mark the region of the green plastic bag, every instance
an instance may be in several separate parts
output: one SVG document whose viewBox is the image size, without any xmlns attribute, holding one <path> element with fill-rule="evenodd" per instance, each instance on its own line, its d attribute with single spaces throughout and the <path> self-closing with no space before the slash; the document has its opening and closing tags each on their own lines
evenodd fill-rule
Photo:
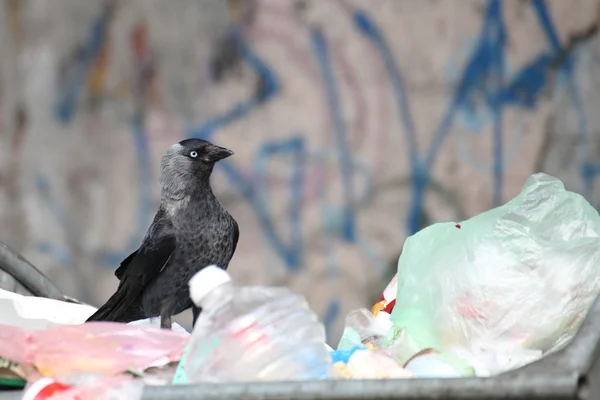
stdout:
<svg viewBox="0 0 600 400">
<path fill-rule="evenodd" d="M 538 173 L 529 178 L 519 195 L 504 205 L 459 223 L 439 223 L 426 228 L 407 239 L 398 263 L 398 288 L 396 302 L 391 318 L 397 329 L 402 328 L 413 351 L 428 348 L 448 351 L 456 345 L 476 352 L 482 349 L 500 350 L 508 354 L 526 350 L 540 350 L 540 354 L 559 349 L 572 338 L 600 289 L 600 215 L 581 195 L 566 191 L 561 181 L 546 174 Z"/>
</svg>

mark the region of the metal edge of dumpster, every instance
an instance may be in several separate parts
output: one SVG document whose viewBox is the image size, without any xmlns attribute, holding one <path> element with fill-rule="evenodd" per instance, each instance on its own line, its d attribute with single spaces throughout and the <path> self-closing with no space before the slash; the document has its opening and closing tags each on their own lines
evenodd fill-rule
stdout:
<svg viewBox="0 0 600 400">
<path fill-rule="evenodd" d="M 4 243 L 0 241 L 0 268 L 12 276 L 35 296 L 39 297 L 43 297 L 60 300 L 66 300 L 55 284 L 19 253 Z"/>
<path fill-rule="evenodd" d="M 566 348 L 527 366 L 490 378 L 434 379 L 345 380 L 285 382 L 235 383 L 158 386 L 145 386 L 143 400 L 199 399 L 208 400 L 265 399 L 274 400 L 279 399 L 314 400 L 318 399 L 341 400 L 368 399 L 456 399 L 600 399 L 600 295 L 595 301 L 579 330 L 572 341 Z"/>
</svg>

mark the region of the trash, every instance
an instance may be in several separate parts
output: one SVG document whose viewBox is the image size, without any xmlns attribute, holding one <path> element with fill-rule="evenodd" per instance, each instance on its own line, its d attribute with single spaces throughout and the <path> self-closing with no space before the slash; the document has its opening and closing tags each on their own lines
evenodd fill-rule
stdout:
<svg viewBox="0 0 600 400">
<path fill-rule="evenodd" d="M 600 215 L 581 195 L 567 191 L 559 180 L 544 174 L 535 174 L 529 178 L 518 196 L 504 205 L 459 223 L 438 223 L 424 229 L 407 239 L 398 263 L 396 304 L 391 313 L 392 328 L 386 338 L 386 345 L 395 347 L 394 356 L 403 359 L 426 349 L 433 349 L 448 354 L 457 346 L 468 350 L 474 363 L 481 354 L 481 349 L 502 349 L 502 355 L 511 362 L 499 362 L 485 358 L 478 361 L 479 369 L 493 375 L 561 348 L 573 337 L 600 289 Z"/>
<path fill-rule="evenodd" d="M 351 379 L 373 379 L 396 378 L 406 378 L 414 376 L 411 373 L 399 366 L 396 360 L 384 352 L 373 348 L 370 349 L 363 345 L 359 345 L 347 350 L 339 350 L 331 351 L 330 354 L 335 368 L 340 372 L 342 376 Z"/>
<path fill-rule="evenodd" d="M 398 284 L 398 276 L 396 273 L 387 286 L 384 290 L 378 302 L 373 306 L 371 312 L 376 318 L 382 311 L 387 314 L 391 314 L 396 302 L 396 296 Z"/>
<path fill-rule="evenodd" d="M 82 324 L 96 309 L 91 306 L 66 302 L 52 299 L 30 296 L 25 296 L 4 290 L 0 289 L 0 324 L 16 326 L 27 329 L 44 329 L 53 326 Z"/>
<path fill-rule="evenodd" d="M 356 351 L 351 355 L 345 367 L 350 378 L 357 379 L 387 379 L 410 378 L 414 375 L 406 369 L 400 367 L 396 361 L 391 357 L 380 351 L 370 351 L 365 349 Z"/>
<path fill-rule="evenodd" d="M 370 311 L 365 308 L 361 308 L 351 311 L 347 316 L 345 322 L 345 329 L 337 349 L 346 349 L 357 345 L 360 343 L 364 344 L 369 343 L 378 346 L 381 339 L 384 338 L 392 326 L 392 324 L 389 319 L 389 314 L 380 311 L 376 317 Z"/>
<path fill-rule="evenodd" d="M 44 400 L 58 397 L 58 394 L 66 392 L 70 390 L 72 386 L 66 385 L 51 378 L 43 378 L 34 382 L 34 383 L 27 387 L 21 400 Z M 74 399 L 71 396 L 70 399 Z"/>
<path fill-rule="evenodd" d="M 349 350 L 361 344 L 362 344 L 360 334 L 352 327 L 346 326 L 343 332 L 339 344 L 338 342 L 337 350 Z"/>
<path fill-rule="evenodd" d="M 467 349 L 463 347 L 457 346 L 450 349 L 451 353 L 470 364 L 474 370 L 475 375 L 481 377 L 487 377 L 492 375 L 494 371 L 505 371 L 518 368 L 535 361 L 541 358 L 543 354 L 541 350 L 519 349 L 510 348 L 504 351 L 500 343 L 495 349 L 475 348 L 477 346 L 470 346 L 474 349 Z"/>
<path fill-rule="evenodd" d="M 156 386 L 157 385 L 167 385 L 171 384 L 173 380 L 180 360 L 176 361 L 163 366 L 151 367 L 142 372 L 144 373 L 137 376 L 142 378 L 145 384 Z"/>
<path fill-rule="evenodd" d="M 448 356 L 431 349 L 427 349 L 419 353 L 409 360 L 405 365 L 406 370 L 411 372 L 418 377 L 443 378 L 455 378 L 474 375 L 474 372 L 471 367 L 467 365 L 462 368 L 453 365 L 456 361 L 448 358 Z"/>
<path fill-rule="evenodd" d="M 12 361 L 7 360 L 3 358 L 0 358 L 0 388 L 5 386 L 8 387 L 24 387 L 26 383 L 30 371 L 22 366 Z"/>
<path fill-rule="evenodd" d="M 373 307 L 353 310 L 347 315 L 345 330 L 336 350 L 326 345 L 324 328 L 303 298 L 284 288 L 234 286 L 227 272 L 215 266 L 206 267 L 189 282 L 192 301 L 203 310 L 191 335 L 176 323 L 172 331 L 159 329 L 160 321 L 157 317 L 124 324 L 104 322 L 81 324 L 96 309 L 54 300 L 29 298 L 0 290 L 0 343 L 0 385 L 22 386 L 27 379 L 25 399 L 42 400 L 54 393 L 51 399 L 140 399 L 144 384 L 157 385 L 203 382 L 259 381 L 321 379 L 387 379 L 485 377 L 520 367 L 564 347 L 574 335 L 600 290 L 600 216 L 581 196 L 567 191 L 559 180 L 543 174 L 531 175 L 520 194 L 508 203 L 463 222 L 434 224 L 407 239 L 398 263 L 398 271 Z"/>
<path fill-rule="evenodd" d="M 97 310 L 91 306 L 44 298 L 20 295 L 0 289 L 0 356 L 0 386 L 24 387 L 27 381 L 35 381 L 47 374 L 52 377 L 72 377 L 71 372 L 82 370 L 96 371 L 106 373 L 115 372 L 111 368 L 121 369 L 129 372 L 140 378 L 140 382 L 152 384 L 168 384 L 173 376 L 176 364 L 171 363 L 179 360 L 179 356 L 157 354 L 157 350 L 162 346 L 172 346 L 174 342 L 172 334 L 160 329 L 160 319 L 145 319 L 124 324 L 110 323 L 99 330 L 89 324 L 81 325 Z M 177 323 L 172 323 L 173 332 L 185 335 L 175 337 L 180 344 L 179 354 L 189 338 L 189 333 Z M 138 354 L 131 347 L 126 350 L 118 349 L 121 342 L 125 348 L 131 344 L 126 341 L 134 341 L 141 350 L 137 350 Z M 48 329 L 53 327 L 74 328 L 67 331 Z M 154 334 L 149 334 L 148 327 L 155 327 Z M 152 357 L 146 362 L 142 362 L 144 356 Z M 163 334 L 168 337 L 162 344 Z M 46 393 L 52 389 L 44 389 Z M 83 352 L 81 346 L 86 346 Z"/>
<path fill-rule="evenodd" d="M 143 382 L 135 380 L 131 377 L 124 375 L 117 375 L 115 376 L 87 376 L 82 380 L 78 378 L 78 382 L 73 384 L 51 378 L 43 378 L 36 381 L 27 387 L 23 396 L 23 400 L 132 400 L 141 399 L 143 390 Z"/>
<path fill-rule="evenodd" d="M 44 329 L 53 326 L 77 325 L 85 323 L 87 318 L 94 313 L 97 309 L 91 306 L 52 299 L 30 296 L 26 296 L 0 289 L 0 324 L 16 326 L 26 329 Z M 129 322 L 128 325 L 160 328 L 160 318 L 152 318 Z M 180 324 L 172 323 L 172 330 L 183 333 L 188 333 Z"/>
<path fill-rule="evenodd" d="M 363 345 L 357 345 L 348 350 L 341 349 L 330 351 L 330 355 L 333 363 L 337 363 L 340 362 L 344 364 L 347 364 L 350 358 L 356 351 L 361 350 L 365 350 L 368 348 Z"/>
<path fill-rule="evenodd" d="M 119 323 L 104 322 L 70 326 L 59 326 L 41 330 L 30 331 L 10 326 L 0 326 L 0 356 L 22 365 L 35 367 L 44 377 L 64 377 L 76 373 L 89 372 L 110 375 L 131 370 L 141 371 L 154 366 L 161 366 L 180 359 L 183 349 L 190 336 L 168 330 L 133 326 Z"/>
<path fill-rule="evenodd" d="M 160 328 L 161 319 L 158 317 L 156 318 L 150 318 L 129 322 L 128 325 L 135 326 L 143 326 L 147 327 Z M 181 333 L 189 335 L 188 331 L 176 322 L 173 322 L 171 328 L 172 331 Z"/>
<path fill-rule="evenodd" d="M 286 288 L 260 287 L 240 287 L 232 285 L 229 275 L 223 270 L 215 266 L 209 266 L 197 273 L 190 281 L 190 293 L 195 304 L 203 309 L 194 329 L 183 369 L 189 382 L 210 381 L 250 381 L 320 379 L 331 377 L 332 371 L 331 359 L 325 346 L 325 331 L 323 325 L 317 321 L 317 317 L 309 308 L 305 299 Z"/>
</svg>

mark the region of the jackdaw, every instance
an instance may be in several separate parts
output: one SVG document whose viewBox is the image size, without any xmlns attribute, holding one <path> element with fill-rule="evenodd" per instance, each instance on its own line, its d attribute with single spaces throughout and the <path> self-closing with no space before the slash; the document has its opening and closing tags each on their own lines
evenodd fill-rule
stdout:
<svg viewBox="0 0 600 400">
<path fill-rule="evenodd" d="M 107 321 L 126 322 L 160 316 L 162 328 L 171 328 L 171 316 L 192 307 L 194 325 L 201 310 L 193 305 L 189 293 L 188 282 L 195 273 L 209 265 L 215 265 L 226 269 L 235 251 L 239 235 L 238 225 L 231 215 L 222 207 L 212 191 L 209 180 L 216 162 L 232 155 L 232 151 L 200 139 L 188 139 L 172 145 L 162 158 L 160 179 L 161 193 L 161 204 L 139 248 L 125 259 L 114 273 L 120 282 L 116 293 L 86 321 Z"/>
</svg>

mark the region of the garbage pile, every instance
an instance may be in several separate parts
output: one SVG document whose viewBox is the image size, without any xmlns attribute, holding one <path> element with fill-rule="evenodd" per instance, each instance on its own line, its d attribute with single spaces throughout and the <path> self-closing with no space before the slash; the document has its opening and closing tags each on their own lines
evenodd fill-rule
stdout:
<svg viewBox="0 0 600 400">
<path fill-rule="evenodd" d="M 25 399 L 43 399 L 54 393 L 51 399 L 131 399 L 140 398 L 143 386 L 211 382 L 336 379 L 406 379 L 436 377 L 492 376 L 522 366 L 564 347 L 572 339 L 600 290 L 600 215 L 581 195 L 567 191 L 559 180 L 541 173 L 530 177 L 519 195 L 507 203 L 462 222 L 440 223 L 427 227 L 406 240 L 398 264 L 398 271 L 375 305 L 348 313 L 345 330 L 335 350 L 325 343 L 325 329 L 304 298 L 283 287 L 245 287 L 234 284 L 227 273 L 214 265 L 201 270 L 189 283 L 192 301 L 203 310 L 191 335 L 176 325 L 173 330 L 159 330 L 157 321 L 144 320 L 128 324 L 102 322 L 82 323 L 94 311 L 93 307 L 68 304 L 69 310 L 54 300 L 25 298 L 0 292 L 0 385 L 26 386 Z M 41 309 L 53 309 L 52 323 L 41 323 Z M 26 305 L 35 301 L 37 313 Z"/>
</svg>

